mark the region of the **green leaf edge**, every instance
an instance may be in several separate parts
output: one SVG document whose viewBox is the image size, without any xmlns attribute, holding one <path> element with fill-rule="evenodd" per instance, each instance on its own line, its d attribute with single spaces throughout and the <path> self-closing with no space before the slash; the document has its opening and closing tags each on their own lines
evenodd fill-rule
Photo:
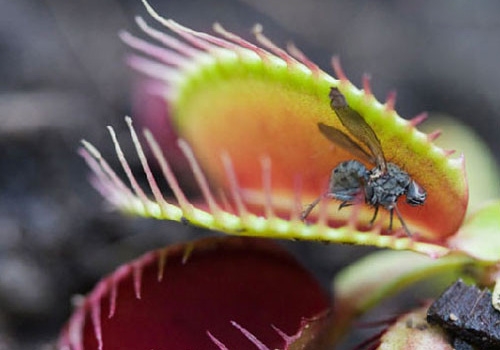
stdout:
<svg viewBox="0 0 500 350">
<path fill-rule="evenodd" d="M 376 229 L 365 232 L 358 231 L 349 226 L 333 228 L 323 224 L 309 225 L 299 220 L 286 220 L 274 216 L 268 218 L 247 213 L 237 215 L 222 209 L 218 206 L 212 207 L 212 212 L 198 208 L 192 203 L 188 202 L 178 205 L 168 202 L 164 198 L 154 201 L 137 194 L 137 190 L 126 193 L 122 188 L 128 188 L 118 177 L 109 173 L 111 169 L 99 152 L 89 143 L 84 140 L 80 153 L 94 171 L 94 177 L 93 182 L 96 187 L 111 204 L 126 213 L 146 217 L 164 220 L 171 220 L 239 236 L 247 236 L 303 240 L 314 240 L 323 242 L 342 243 L 374 246 L 399 250 L 410 250 L 434 257 L 440 257 L 450 252 L 448 248 L 429 243 L 415 241 L 410 237 L 400 237 L 376 234 Z M 132 136 L 139 158 L 147 164 L 141 144 Z M 110 126 L 110 131 L 116 148 L 121 149 Z M 131 120 L 127 118 L 132 135 L 136 135 Z M 149 166 L 145 165 L 144 170 L 148 177 L 152 176 Z M 198 176 L 204 176 L 193 169 Z M 130 182 L 138 181 L 134 177 Z M 208 188 L 209 196 L 213 196 Z M 151 189 L 155 186 L 150 182 Z M 204 188 L 203 183 L 199 185 Z M 162 161 L 167 162 L 163 157 Z"/>
</svg>

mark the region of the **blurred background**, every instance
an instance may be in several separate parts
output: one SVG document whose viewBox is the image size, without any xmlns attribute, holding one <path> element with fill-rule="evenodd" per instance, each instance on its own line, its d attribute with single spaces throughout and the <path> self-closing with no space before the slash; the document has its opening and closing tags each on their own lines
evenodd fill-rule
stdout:
<svg viewBox="0 0 500 350">
<path fill-rule="evenodd" d="M 54 340 L 71 311 L 71 296 L 88 292 L 98 279 L 122 262 L 169 243 L 208 235 L 204 231 L 174 223 L 127 217 L 110 210 L 88 182 L 88 170 L 77 154 L 80 139 L 85 138 L 98 147 L 112 164 L 116 164 L 105 126 L 112 125 L 124 131 L 123 115 L 132 114 L 131 95 L 134 74 L 124 65 L 124 56 L 129 51 L 116 35 L 121 28 L 139 34 L 133 20 L 136 14 L 147 16 L 139 0 L 0 0 L 0 349 L 43 349 Z M 211 24 L 216 21 L 247 39 L 254 23 L 262 23 L 266 34 L 281 46 L 291 40 L 326 71 L 331 72 L 329 62 L 332 54 L 339 55 L 348 77 L 359 86 L 363 72 L 371 73 L 374 93 L 381 101 L 393 89 L 398 92 L 397 110 L 406 119 L 425 111 L 450 115 L 473 128 L 486 142 L 498 162 L 500 158 L 499 115 L 500 2 L 492 0 L 477 2 L 451 0 L 441 1 L 379 1 L 221 0 L 167 1 L 150 0 L 158 12 L 196 30 L 211 32 Z M 369 248 L 326 246 L 318 243 L 286 242 L 289 249 L 314 272 L 326 289 L 337 270 L 350 259 L 366 254 Z"/>
</svg>

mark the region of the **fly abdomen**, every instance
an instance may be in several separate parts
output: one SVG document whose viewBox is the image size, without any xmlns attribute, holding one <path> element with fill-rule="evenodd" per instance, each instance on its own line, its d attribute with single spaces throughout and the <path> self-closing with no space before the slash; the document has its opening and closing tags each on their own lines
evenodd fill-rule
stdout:
<svg viewBox="0 0 500 350">
<path fill-rule="evenodd" d="M 356 160 L 350 160 L 341 163 L 332 171 L 329 186 L 329 195 L 336 199 L 344 201 L 352 201 L 360 194 L 363 189 L 364 185 L 368 179 L 368 172 L 365 166 L 360 162 Z"/>
</svg>

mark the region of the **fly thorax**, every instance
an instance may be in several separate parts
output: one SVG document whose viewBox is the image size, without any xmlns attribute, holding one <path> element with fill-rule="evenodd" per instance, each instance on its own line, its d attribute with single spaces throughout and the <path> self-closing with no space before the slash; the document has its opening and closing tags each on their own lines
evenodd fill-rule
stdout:
<svg viewBox="0 0 500 350">
<path fill-rule="evenodd" d="M 378 167 L 373 168 L 369 173 L 369 180 L 375 180 L 383 175 L 385 173 L 383 173 L 381 168 L 377 166 Z"/>
<path fill-rule="evenodd" d="M 365 190 L 366 197 L 366 201 L 373 206 L 381 205 L 388 209 L 392 208 L 397 201 L 399 197 L 406 193 L 411 181 L 409 175 L 394 164 L 388 163 L 386 172 L 381 174 L 377 177 L 371 176 Z M 379 169 L 378 167 L 371 170 L 371 174 L 376 174 Z"/>
</svg>

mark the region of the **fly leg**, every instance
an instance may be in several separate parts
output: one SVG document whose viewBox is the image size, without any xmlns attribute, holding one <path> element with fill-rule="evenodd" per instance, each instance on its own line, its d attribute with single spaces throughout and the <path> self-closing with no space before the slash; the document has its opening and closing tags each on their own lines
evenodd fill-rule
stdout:
<svg viewBox="0 0 500 350">
<path fill-rule="evenodd" d="M 328 192 L 316 198 L 313 202 L 309 204 L 301 214 L 300 218 L 303 222 L 314 208 L 320 203 L 323 198 L 342 200 L 341 204 L 339 206 L 339 210 L 346 207 L 356 204 L 361 201 L 359 200 L 360 193 L 353 195 L 349 193 L 336 193 Z"/>
<path fill-rule="evenodd" d="M 336 199 L 338 199 L 336 195 L 332 193 L 327 193 L 320 196 L 307 206 L 305 210 L 301 213 L 301 214 L 300 218 L 303 222 L 311 212 L 318 204 L 323 198 Z M 339 210 L 343 208 L 343 207 L 347 207 L 353 205 L 353 203 L 349 200 L 345 200 L 339 205 Z"/>
<path fill-rule="evenodd" d="M 303 222 L 304 221 L 317 204 L 325 197 L 325 195 L 321 195 L 306 207 L 306 208 L 301 214 L 300 218 Z"/>
<path fill-rule="evenodd" d="M 363 202 L 364 198 L 362 192 L 358 191 L 356 192 L 358 193 L 348 193 L 336 194 L 330 193 L 327 197 L 339 200 L 342 200 L 341 204 L 339 205 L 338 210 L 340 210 L 345 207 L 349 207 L 350 206 L 359 204 Z"/>
<path fill-rule="evenodd" d="M 391 227 L 392 225 L 392 214 L 393 210 L 395 210 L 398 217 L 404 230 L 407 235 L 407 236 L 411 237 L 412 235 L 403 218 L 396 204 L 390 212 L 391 214 Z"/>
<path fill-rule="evenodd" d="M 390 217 L 390 221 L 389 228 L 388 230 L 390 234 L 392 232 L 393 218 L 394 207 L 392 207 L 389 209 Z"/>
<path fill-rule="evenodd" d="M 397 206 L 395 205 L 389 208 L 390 217 L 390 219 L 389 230 L 388 228 L 389 234 L 392 230 L 393 220 L 393 216 L 394 210 L 407 236 L 411 237 L 412 235 L 401 214 Z"/>
<path fill-rule="evenodd" d="M 346 200 L 347 201 L 343 201 L 339 206 L 338 210 L 340 210 L 345 207 L 352 206 L 353 204 L 353 203 Z"/>
<path fill-rule="evenodd" d="M 377 205 L 376 204 L 373 216 L 369 223 L 371 227 L 373 225 L 375 221 L 378 214 L 379 206 Z M 391 220 L 391 225 L 392 223 L 392 218 Z"/>
</svg>

